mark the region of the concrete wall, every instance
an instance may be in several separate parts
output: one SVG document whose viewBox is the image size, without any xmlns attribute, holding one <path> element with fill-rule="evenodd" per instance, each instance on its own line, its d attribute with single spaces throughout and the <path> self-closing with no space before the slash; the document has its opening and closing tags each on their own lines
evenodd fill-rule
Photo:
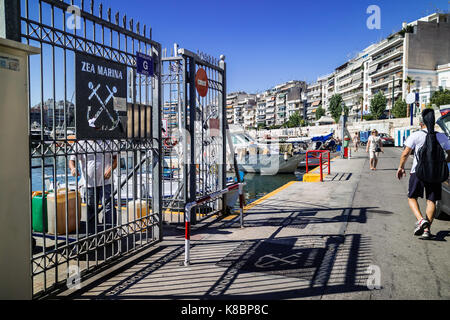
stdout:
<svg viewBox="0 0 450 320">
<path fill-rule="evenodd" d="M 406 69 L 416 69 L 435 70 L 438 65 L 446 64 L 450 62 L 450 22 L 442 22 L 438 23 L 434 22 L 428 22 L 418 21 L 416 32 L 415 34 L 408 33 L 405 35 L 406 39 L 406 46 L 407 50 L 406 57 Z"/>
<path fill-rule="evenodd" d="M 273 138 L 284 137 L 298 137 L 306 134 L 310 137 L 323 135 L 327 135 L 333 131 L 336 132 L 336 136 L 340 138 L 340 125 L 334 124 L 332 125 L 313 126 L 298 128 L 282 129 L 270 130 L 250 131 L 250 134 L 254 137 L 264 138 L 264 136 L 269 135 Z M 410 118 L 400 118 L 398 119 L 394 119 L 358 122 L 349 123 L 347 126 L 348 131 L 353 135 L 354 132 L 376 129 L 381 133 L 387 133 L 393 137 L 395 129 L 410 126 Z M 420 128 L 417 116 L 412 123 L 415 127 Z M 441 116 L 437 109 L 435 115 L 436 120 Z M 441 131 L 439 127 L 435 126 L 437 131 Z"/>
</svg>

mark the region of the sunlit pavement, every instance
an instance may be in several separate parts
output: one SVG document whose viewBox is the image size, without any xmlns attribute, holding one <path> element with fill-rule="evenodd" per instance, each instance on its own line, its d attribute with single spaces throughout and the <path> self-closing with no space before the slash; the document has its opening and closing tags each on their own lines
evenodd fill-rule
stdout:
<svg viewBox="0 0 450 320">
<path fill-rule="evenodd" d="M 413 235 L 415 218 L 408 208 L 406 194 L 409 180 L 398 181 L 395 176 L 401 150 L 396 148 L 385 148 L 376 171 L 370 171 L 366 152 L 361 151 L 357 153 L 353 152 L 351 159 L 337 159 L 332 164 L 331 173 L 323 183 L 293 183 L 245 212 L 245 228 L 240 229 L 238 217 L 233 220 L 222 220 L 194 231 L 191 241 L 191 265 L 184 267 L 184 234 L 182 229 L 168 228 L 163 242 L 133 259 L 83 283 L 81 291 L 67 292 L 61 296 L 79 299 L 446 299 L 450 298 L 449 264 L 450 254 L 447 243 L 450 232 L 450 220 L 436 220 L 431 229 L 436 236 L 434 240 L 421 240 Z"/>
</svg>

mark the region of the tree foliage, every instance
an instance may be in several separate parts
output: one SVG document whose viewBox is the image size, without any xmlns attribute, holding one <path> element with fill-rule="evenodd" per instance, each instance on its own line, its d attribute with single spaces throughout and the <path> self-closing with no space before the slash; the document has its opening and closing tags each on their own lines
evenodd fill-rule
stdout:
<svg viewBox="0 0 450 320">
<path fill-rule="evenodd" d="M 349 113 L 349 109 L 345 104 L 341 95 L 340 94 L 336 94 L 331 97 L 330 102 L 329 110 L 332 118 L 334 119 L 336 123 L 339 123 L 339 120 L 342 114 L 342 110 L 344 110 L 345 114 L 348 115 Z"/>
<path fill-rule="evenodd" d="M 406 101 L 402 99 L 399 99 L 395 102 L 394 106 L 392 110 L 392 114 L 397 118 L 403 118 L 407 116 L 407 105 Z"/>
<path fill-rule="evenodd" d="M 450 104 L 450 90 L 446 89 L 445 90 L 441 88 L 439 91 L 434 92 L 430 100 L 431 104 L 435 104 L 437 107 L 441 107 L 439 106 Z"/>
<path fill-rule="evenodd" d="M 302 118 L 299 112 L 300 111 L 297 111 L 291 115 L 288 120 L 288 121 L 283 124 L 283 127 L 287 128 L 291 128 L 300 127 L 301 125 Z"/>
<path fill-rule="evenodd" d="M 316 109 L 315 117 L 317 121 L 318 120 L 323 116 L 325 115 L 325 111 L 322 107 L 322 105 L 318 105 L 320 106 Z"/>
<path fill-rule="evenodd" d="M 383 93 L 381 92 L 377 92 L 379 93 L 375 94 L 371 101 L 370 109 L 371 113 L 375 118 L 375 119 L 379 119 L 386 109 L 387 104 L 387 100 Z"/>
</svg>

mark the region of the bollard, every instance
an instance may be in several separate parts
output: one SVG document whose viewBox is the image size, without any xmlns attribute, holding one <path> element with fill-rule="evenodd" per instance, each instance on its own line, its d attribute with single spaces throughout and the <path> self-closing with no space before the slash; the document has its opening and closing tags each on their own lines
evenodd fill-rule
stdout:
<svg viewBox="0 0 450 320">
<path fill-rule="evenodd" d="M 244 227 L 243 216 L 244 200 L 243 189 L 244 183 L 239 183 L 239 193 L 240 211 L 240 227 L 242 228 Z"/>
</svg>

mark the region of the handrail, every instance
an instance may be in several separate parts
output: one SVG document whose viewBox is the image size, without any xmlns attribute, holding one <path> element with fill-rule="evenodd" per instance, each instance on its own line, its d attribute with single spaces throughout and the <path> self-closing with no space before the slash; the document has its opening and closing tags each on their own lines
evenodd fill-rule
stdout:
<svg viewBox="0 0 450 320">
<path fill-rule="evenodd" d="M 320 181 L 323 182 L 323 160 L 328 160 L 328 166 L 327 164 L 328 172 L 328 176 L 331 172 L 331 152 L 328 150 L 308 150 L 306 154 L 306 173 L 309 173 L 309 156 L 310 154 L 314 155 L 310 158 L 317 159 L 319 159 L 320 177 Z M 327 154 L 327 156 L 325 159 L 323 158 L 323 154 Z"/>
<path fill-rule="evenodd" d="M 227 193 L 234 190 L 238 189 L 239 194 L 240 210 L 240 227 L 242 228 L 244 227 L 243 220 L 243 211 L 244 203 L 243 188 L 246 183 L 244 182 L 239 182 L 225 188 L 225 189 L 211 193 L 185 205 L 185 257 L 183 265 L 188 267 L 190 264 L 190 230 L 191 210 L 196 207 L 210 200 L 214 200 Z"/>
</svg>

